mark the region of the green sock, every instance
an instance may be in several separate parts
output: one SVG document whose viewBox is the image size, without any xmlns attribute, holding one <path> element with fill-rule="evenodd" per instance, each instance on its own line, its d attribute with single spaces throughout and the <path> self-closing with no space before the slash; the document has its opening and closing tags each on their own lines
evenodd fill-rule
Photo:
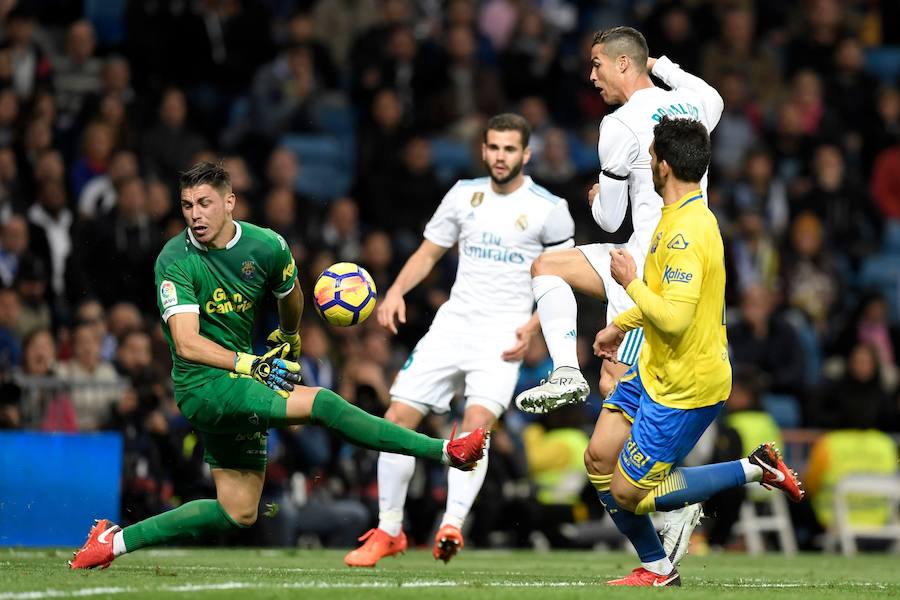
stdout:
<svg viewBox="0 0 900 600">
<path fill-rule="evenodd" d="M 130 552 L 145 547 L 169 542 L 200 538 L 205 535 L 243 528 L 228 515 L 216 499 L 204 499 L 189 502 L 179 507 L 139 522 L 124 529 L 123 534 L 126 550 Z"/>
<path fill-rule="evenodd" d="M 371 415 L 351 404 L 330 390 L 322 389 L 316 395 L 311 413 L 312 421 L 326 426 L 340 433 L 343 438 L 358 446 L 365 448 L 414 456 L 443 462 L 444 454 L 443 449 L 444 441 L 432 438 Z"/>
</svg>

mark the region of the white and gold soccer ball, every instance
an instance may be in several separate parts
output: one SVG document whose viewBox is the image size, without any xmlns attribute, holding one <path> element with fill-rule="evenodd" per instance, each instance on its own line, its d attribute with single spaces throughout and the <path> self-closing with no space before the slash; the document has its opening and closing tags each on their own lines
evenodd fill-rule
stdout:
<svg viewBox="0 0 900 600">
<path fill-rule="evenodd" d="M 339 262 L 324 270 L 317 280 L 314 287 L 314 306 L 321 317 L 329 323 L 336 326 L 345 327 L 363 322 L 373 311 L 376 303 L 377 291 L 373 279 L 365 269 L 354 263 L 348 262 Z"/>
</svg>

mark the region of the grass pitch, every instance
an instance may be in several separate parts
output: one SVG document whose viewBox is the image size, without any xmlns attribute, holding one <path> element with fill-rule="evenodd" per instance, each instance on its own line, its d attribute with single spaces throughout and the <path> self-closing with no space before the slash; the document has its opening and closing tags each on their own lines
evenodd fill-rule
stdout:
<svg viewBox="0 0 900 600">
<path fill-rule="evenodd" d="M 239 598 L 243 600 L 278 598 L 353 598 L 357 599 L 432 598 L 550 599 L 567 598 L 641 599 L 666 597 L 699 599 L 764 598 L 815 600 L 857 598 L 900 598 L 900 559 L 890 555 L 866 555 L 851 559 L 830 555 L 806 555 L 790 558 L 774 555 L 753 558 L 740 555 L 687 556 L 681 569 L 684 587 L 661 590 L 604 587 L 605 580 L 626 574 L 637 565 L 636 557 L 620 553 L 586 552 L 549 552 L 466 550 L 447 565 L 434 561 L 428 550 L 414 550 L 401 557 L 384 559 L 376 569 L 349 569 L 342 564 L 343 552 L 327 550 L 193 549 L 144 550 L 118 559 L 107 571 L 70 571 L 65 564 L 72 550 L 0 549 L 0 600 L 31 600 L 78 597 L 128 599 L 167 596 L 190 598 Z"/>
</svg>

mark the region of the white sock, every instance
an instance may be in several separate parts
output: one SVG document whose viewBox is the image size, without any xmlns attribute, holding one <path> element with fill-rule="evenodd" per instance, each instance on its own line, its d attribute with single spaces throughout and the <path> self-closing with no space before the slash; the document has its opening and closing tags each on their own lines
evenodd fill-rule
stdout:
<svg viewBox="0 0 900 600">
<path fill-rule="evenodd" d="M 120 556 L 126 553 L 127 551 L 124 540 L 123 532 L 120 530 L 114 534 L 113 543 L 113 551 L 114 557 Z"/>
<path fill-rule="evenodd" d="M 577 317 L 577 303 L 572 289 L 561 277 L 554 275 L 539 275 L 532 278 L 532 286 L 543 333 L 555 369 L 562 366 L 568 366 L 578 369 L 576 325 Z"/>
<path fill-rule="evenodd" d="M 642 562 L 643 568 L 655 574 L 664 576 L 669 574 L 675 569 L 668 557 L 664 557 L 658 560 L 650 562 Z"/>
<path fill-rule="evenodd" d="M 763 470 L 760 466 L 751 464 L 748 458 L 741 458 L 740 463 L 743 468 L 747 484 L 748 483 L 761 481 L 763 476 Z"/>
<path fill-rule="evenodd" d="M 379 493 L 379 522 L 378 527 L 392 536 L 397 536 L 402 529 L 404 507 L 409 483 L 415 471 L 415 457 L 391 453 L 381 452 L 378 459 L 377 470 Z"/>
<path fill-rule="evenodd" d="M 489 439 L 485 446 L 484 457 L 477 462 L 475 468 L 470 471 L 462 471 L 458 469 L 450 469 L 448 475 L 448 494 L 446 510 L 441 525 L 449 524 L 461 529 L 474 501 L 482 486 L 487 472 L 488 462 Z M 464 437 L 467 432 L 458 437 Z"/>
</svg>

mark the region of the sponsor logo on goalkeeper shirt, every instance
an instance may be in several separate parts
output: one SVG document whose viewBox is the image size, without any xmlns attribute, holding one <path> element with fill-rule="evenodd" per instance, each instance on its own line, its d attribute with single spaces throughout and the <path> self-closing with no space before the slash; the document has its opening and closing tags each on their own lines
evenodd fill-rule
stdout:
<svg viewBox="0 0 900 600">
<path fill-rule="evenodd" d="M 693 274 L 680 268 L 673 268 L 667 265 L 666 265 L 664 269 L 663 279 L 665 283 L 688 283 L 693 279 Z"/>
<path fill-rule="evenodd" d="M 208 314 L 224 314 L 234 312 L 245 312 L 249 310 L 253 307 L 253 301 L 245 298 L 239 293 L 227 294 L 224 289 L 220 287 L 215 289 L 210 300 L 205 303 L 204 307 Z"/>
</svg>

